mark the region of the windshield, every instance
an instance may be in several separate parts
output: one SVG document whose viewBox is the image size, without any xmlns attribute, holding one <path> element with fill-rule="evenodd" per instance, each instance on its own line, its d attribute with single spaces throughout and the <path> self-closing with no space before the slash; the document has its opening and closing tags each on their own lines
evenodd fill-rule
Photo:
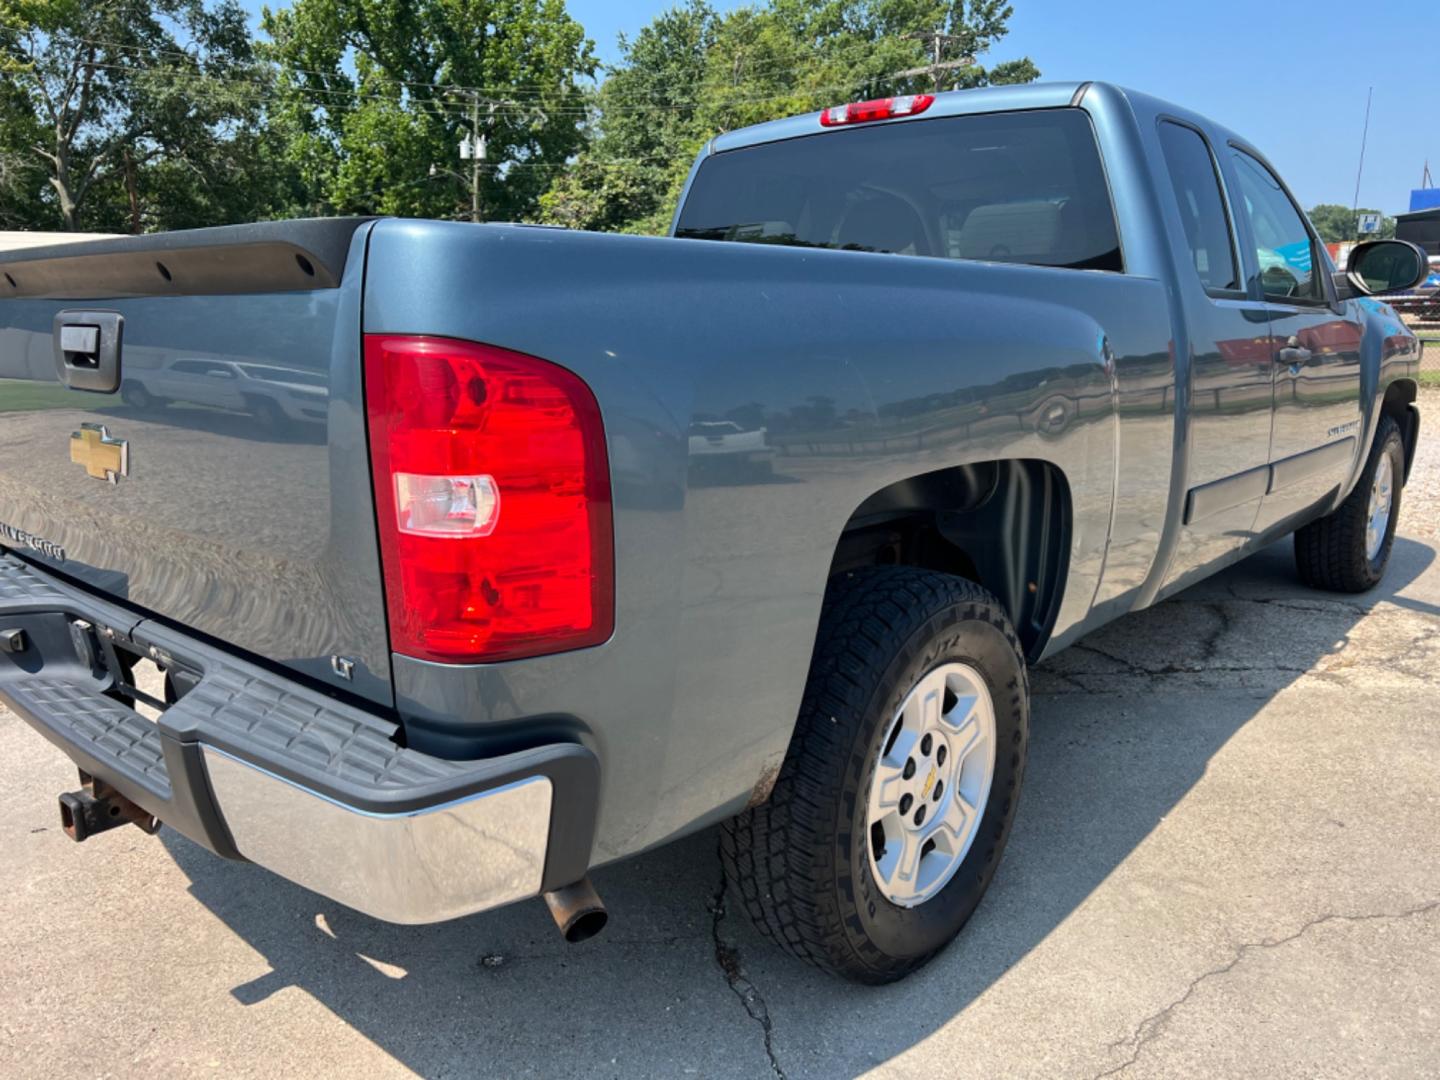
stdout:
<svg viewBox="0 0 1440 1080">
<path fill-rule="evenodd" d="M 1112 207 L 1089 119 L 1076 108 L 907 121 L 828 132 L 714 154 L 700 166 L 684 205 L 675 235 L 681 238 L 774 244 L 1117 271 L 1123 267 Z"/>
</svg>

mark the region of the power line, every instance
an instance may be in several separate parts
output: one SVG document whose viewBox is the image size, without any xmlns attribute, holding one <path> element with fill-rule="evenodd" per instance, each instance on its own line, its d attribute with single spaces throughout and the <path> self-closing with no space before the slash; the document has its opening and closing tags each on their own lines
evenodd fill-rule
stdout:
<svg viewBox="0 0 1440 1080">
<path fill-rule="evenodd" d="M 112 56 L 89 59 L 52 48 L 31 53 L 32 58 L 57 55 L 72 64 L 99 70 L 158 76 L 198 103 L 249 103 L 260 108 L 295 100 L 310 110 L 342 108 L 383 101 L 406 113 L 428 115 L 447 125 L 468 126 L 471 151 L 470 219 L 480 220 L 482 178 L 487 169 L 502 178 L 513 170 L 630 169 L 644 168 L 673 169 L 684 163 L 671 154 L 605 159 L 569 156 L 564 161 L 506 160 L 493 169 L 486 160 L 486 142 L 498 120 L 522 121 L 539 116 L 572 117 L 580 124 L 613 113 L 677 112 L 701 107 L 700 94 L 710 95 L 709 105 L 722 109 L 848 94 L 859 85 L 914 75 L 917 71 L 856 73 L 847 81 L 815 86 L 799 85 L 764 94 L 749 93 L 737 83 L 761 78 L 762 74 L 802 76 L 799 65 L 782 63 L 737 68 L 731 79 L 708 77 L 686 97 L 679 94 L 649 95 L 611 91 L 604 102 L 585 98 L 586 90 L 577 80 L 559 81 L 543 90 L 535 83 L 494 87 L 506 96 L 490 96 L 483 87 L 401 80 L 368 73 L 325 72 L 285 66 L 263 57 L 247 68 L 249 76 L 203 70 L 203 57 L 191 52 L 85 39 L 82 44 L 93 49 L 109 48 L 133 56 L 133 63 L 115 63 Z M 385 192 L 399 192 L 436 179 L 437 172 L 463 179 L 453 169 L 432 169 L 432 175 L 385 185 Z M 184 64 L 157 62 L 160 57 L 181 58 Z M 382 191 L 350 199 L 380 198 Z M 523 144 L 510 152 L 529 155 Z M 479 117 L 482 108 L 487 122 L 482 130 Z"/>
<path fill-rule="evenodd" d="M 171 78 L 215 86 L 253 87 L 258 90 L 273 91 L 275 95 L 296 94 L 304 96 L 378 100 L 382 97 L 368 79 L 362 79 L 361 85 L 349 88 L 324 88 L 293 84 L 280 87 L 274 80 L 224 76 L 157 65 L 107 63 L 99 61 L 85 61 L 85 66 L 103 70 L 142 73 L 159 73 Z M 450 112 L 461 112 L 467 107 L 459 104 L 450 105 L 442 101 L 412 96 L 405 108 L 432 108 Z M 534 109 L 536 103 L 516 101 L 496 101 L 497 107 L 507 109 Z M 580 115 L 587 108 L 561 105 L 548 111 Z M 462 88 L 440 85 L 428 87 L 433 90 L 458 91 Z M 375 80 L 380 86 L 395 85 L 385 80 Z"/>
<path fill-rule="evenodd" d="M 535 83 L 500 84 L 489 86 L 477 86 L 436 81 L 432 82 L 405 80 L 369 75 L 364 80 L 369 83 L 418 90 L 432 90 L 443 89 L 464 94 L 479 94 L 487 96 L 502 94 L 515 98 L 537 97 L 588 89 L 579 83 L 550 85 Z M 199 59 L 195 54 L 182 50 L 152 49 L 146 47 L 91 39 L 82 39 L 80 43 L 155 56 L 172 56 L 194 61 Z M 281 64 L 262 58 L 260 62 L 284 74 L 312 76 L 323 79 L 350 77 L 339 70 L 310 69 Z M 743 74 L 749 77 L 799 70 L 792 61 L 779 61 L 773 64 L 743 69 Z M 610 68 L 612 73 L 626 69 Z M 92 66 L 107 66 L 95 61 Z"/>
<path fill-rule="evenodd" d="M 513 107 L 528 107 L 534 103 L 515 99 L 582 92 L 589 89 L 577 82 L 552 86 L 535 83 L 525 83 L 485 86 L 402 80 L 372 75 L 362 76 L 363 83 L 374 86 L 393 86 L 408 90 L 447 91 L 461 94 L 508 95 L 498 103 Z M 906 77 L 931 72 L 933 65 L 896 72 L 878 72 L 867 75 L 856 75 L 850 82 L 812 88 L 796 87 L 795 93 L 818 93 L 830 90 L 845 90 L 859 82 Z M 185 50 L 157 49 L 95 39 L 80 39 L 83 44 L 157 56 L 174 56 L 198 63 L 199 57 Z M 260 63 L 281 74 L 311 76 L 322 79 L 351 78 L 343 72 L 295 67 L 261 58 Z M 742 74 L 748 78 L 785 73 L 798 74 L 800 69 L 787 60 L 742 70 Z M 92 61 L 91 66 L 123 70 L 154 70 L 160 65 L 118 65 Z M 354 91 L 306 86 L 305 91 L 318 94 L 346 94 Z M 974 63 L 972 58 L 961 61 L 939 62 L 942 69 Z M 676 108 L 693 107 L 691 102 L 674 105 L 657 104 L 653 107 Z M 789 95 L 778 94 L 749 100 L 764 101 Z M 844 58 L 839 56 L 834 62 L 843 65 Z M 705 85 L 718 89 L 716 82 L 712 81 Z M 648 104 L 632 106 L 636 108 L 652 107 Z M 863 45 L 856 45 L 857 50 L 863 50 Z M 613 73 L 626 69 L 610 69 Z"/>
<path fill-rule="evenodd" d="M 436 89 L 441 87 L 467 93 L 519 92 L 518 96 L 541 96 L 555 91 L 564 92 L 572 89 L 584 89 L 575 83 L 568 87 L 560 84 L 553 88 L 537 83 L 522 83 L 485 87 L 380 78 L 371 77 L 367 80 L 409 89 Z M 81 39 L 82 44 L 139 53 L 149 56 L 173 56 L 198 61 L 199 56 L 184 50 L 151 49 L 147 47 L 90 39 Z M 345 76 L 343 72 L 301 68 L 280 64 L 261 58 L 260 62 L 286 73 L 312 76 L 325 79 Z"/>
<path fill-rule="evenodd" d="M 485 94 L 504 93 L 519 97 L 548 95 L 558 88 L 548 84 L 521 83 L 486 86 L 475 86 L 434 82 L 410 81 L 370 76 L 367 80 L 412 89 L 433 89 L 443 86 L 460 92 Z M 80 43 L 157 56 L 173 56 L 195 61 L 200 58 L 195 54 L 184 50 L 152 49 L 148 47 L 93 39 L 80 39 Z M 281 64 L 262 58 L 262 62 L 284 72 L 322 78 L 345 77 L 342 72 L 303 68 Z M 797 70 L 793 61 L 776 61 L 775 63 L 744 69 L 744 74 L 749 77 Z M 876 79 L 921 73 L 921 68 L 909 71 L 875 74 Z M 616 73 L 630 69 L 601 65 L 601 69 Z M 855 43 L 855 51 L 864 52 L 864 43 Z M 845 57 L 837 57 L 834 63 L 843 64 Z M 587 89 L 577 84 L 571 84 L 578 89 Z M 572 87 L 560 86 L 562 92 Z"/>
<path fill-rule="evenodd" d="M 361 77 L 360 85 L 350 88 L 323 88 L 301 85 L 277 86 L 273 81 L 259 78 L 237 78 L 183 70 L 160 65 L 131 64 L 127 65 L 87 61 L 88 66 L 103 70 L 164 74 L 168 78 L 188 81 L 193 85 L 251 87 L 257 91 L 269 91 L 278 99 L 290 94 L 313 98 L 340 98 L 362 102 L 382 99 L 382 95 L 373 91 L 375 86 L 402 85 L 392 80 Z M 673 103 L 647 102 L 603 105 L 599 103 L 545 106 L 532 101 L 496 99 L 493 103 L 497 112 L 533 114 L 537 109 L 549 115 L 584 118 L 602 115 L 606 112 L 680 111 L 698 107 L 702 103 L 697 98 Z M 903 73 L 860 75 L 848 82 L 823 86 L 799 86 L 769 94 L 726 98 L 722 88 L 708 83 L 709 89 L 721 98 L 711 103 L 728 107 L 845 92 L 864 82 L 893 78 L 907 74 Z M 462 118 L 470 106 L 460 103 L 451 104 L 434 98 L 425 99 L 412 95 L 407 102 L 396 102 L 402 109 Z M 466 88 L 442 84 L 416 84 L 441 94 L 462 93 Z M 278 68 L 282 75 L 289 69 Z"/>
</svg>

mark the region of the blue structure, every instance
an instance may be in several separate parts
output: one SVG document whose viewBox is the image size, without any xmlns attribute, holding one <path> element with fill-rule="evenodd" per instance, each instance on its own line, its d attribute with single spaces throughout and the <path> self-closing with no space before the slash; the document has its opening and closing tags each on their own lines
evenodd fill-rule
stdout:
<svg viewBox="0 0 1440 1080">
<path fill-rule="evenodd" d="M 1436 208 L 1440 208 L 1440 188 L 1423 188 L 1419 189 L 1412 189 L 1410 199 L 1409 212 L 1414 212 Z"/>
</svg>

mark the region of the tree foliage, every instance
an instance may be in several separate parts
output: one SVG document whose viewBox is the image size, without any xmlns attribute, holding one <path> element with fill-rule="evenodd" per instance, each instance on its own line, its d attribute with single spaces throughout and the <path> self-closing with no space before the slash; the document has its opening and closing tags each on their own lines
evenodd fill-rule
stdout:
<svg viewBox="0 0 1440 1080">
<path fill-rule="evenodd" d="M 704 0 L 692 0 L 657 17 L 632 40 L 620 39 L 621 58 L 596 95 L 597 118 L 586 150 L 540 199 L 542 221 L 580 228 L 658 233 L 665 230 L 695 154 L 716 133 L 859 98 L 1035 80 L 1040 72 L 1027 57 L 986 68 L 980 60 L 1004 34 L 1013 8 L 1003 0 L 778 0 L 720 14 Z M 951 64 L 969 59 L 974 62 L 930 72 L 933 60 Z"/>
<path fill-rule="evenodd" d="M 1308 210 L 1308 217 L 1324 242 L 1331 243 L 1356 240 L 1358 214 L 1379 213 L 1378 210 L 1360 208 L 1357 212 L 1338 204 L 1319 204 Z M 1393 217 L 1382 215 L 1380 231 L 1364 239 L 1394 238 L 1397 223 Z"/>
<path fill-rule="evenodd" d="M 468 216 L 475 199 L 473 163 L 460 160 L 459 146 L 477 132 L 485 138 L 487 158 L 480 175 L 478 204 L 482 218 L 510 218 L 529 214 L 552 174 L 582 147 L 586 101 L 581 82 L 595 71 L 593 45 L 559 0 L 297 0 L 292 8 L 263 12 L 263 28 L 273 41 L 263 51 L 276 65 L 279 92 L 274 121 L 284 133 L 289 163 L 301 174 L 313 199 L 312 212 L 379 213 L 441 217 Z"/>
<path fill-rule="evenodd" d="M 0 0 L 0 223 L 15 226 L 136 230 L 179 227 L 255 216 L 265 200 L 248 184 L 264 156 L 259 104 L 265 73 L 256 63 L 244 11 L 232 0 L 208 7 L 200 0 Z"/>
<path fill-rule="evenodd" d="M 1006 0 L 762 0 L 722 13 L 707 0 L 684 0 L 620 43 L 621 59 L 597 86 L 594 46 L 560 0 L 300 0 L 262 14 L 263 39 L 254 42 L 238 0 L 0 0 L 0 227 L 153 230 L 274 217 L 355 213 L 545 221 L 585 229 L 664 232 L 696 152 L 718 132 L 859 98 L 1035 79 L 1039 72 L 1027 58 L 985 66 L 1012 13 Z"/>
</svg>

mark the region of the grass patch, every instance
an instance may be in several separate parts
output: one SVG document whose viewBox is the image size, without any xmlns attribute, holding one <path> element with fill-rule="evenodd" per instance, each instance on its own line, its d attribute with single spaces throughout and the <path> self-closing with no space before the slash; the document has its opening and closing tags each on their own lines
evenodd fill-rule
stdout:
<svg viewBox="0 0 1440 1080">
<path fill-rule="evenodd" d="M 111 404 L 114 398 L 69 389 L 56 383 L 37 382 L 18 380 L 0 379 L 0 413 L 18 412 L 65 408 L 78 409 L 92 409 L 98 404 Z"/>
<path fill-rule="evenodd" d="M 1440 370 L 1434 370 L 1430 371 L 1421 371 L 1419 374 L 1419 384 L 1425 386 L 1435 386 L 1440 387 Z"/>
</svg>

